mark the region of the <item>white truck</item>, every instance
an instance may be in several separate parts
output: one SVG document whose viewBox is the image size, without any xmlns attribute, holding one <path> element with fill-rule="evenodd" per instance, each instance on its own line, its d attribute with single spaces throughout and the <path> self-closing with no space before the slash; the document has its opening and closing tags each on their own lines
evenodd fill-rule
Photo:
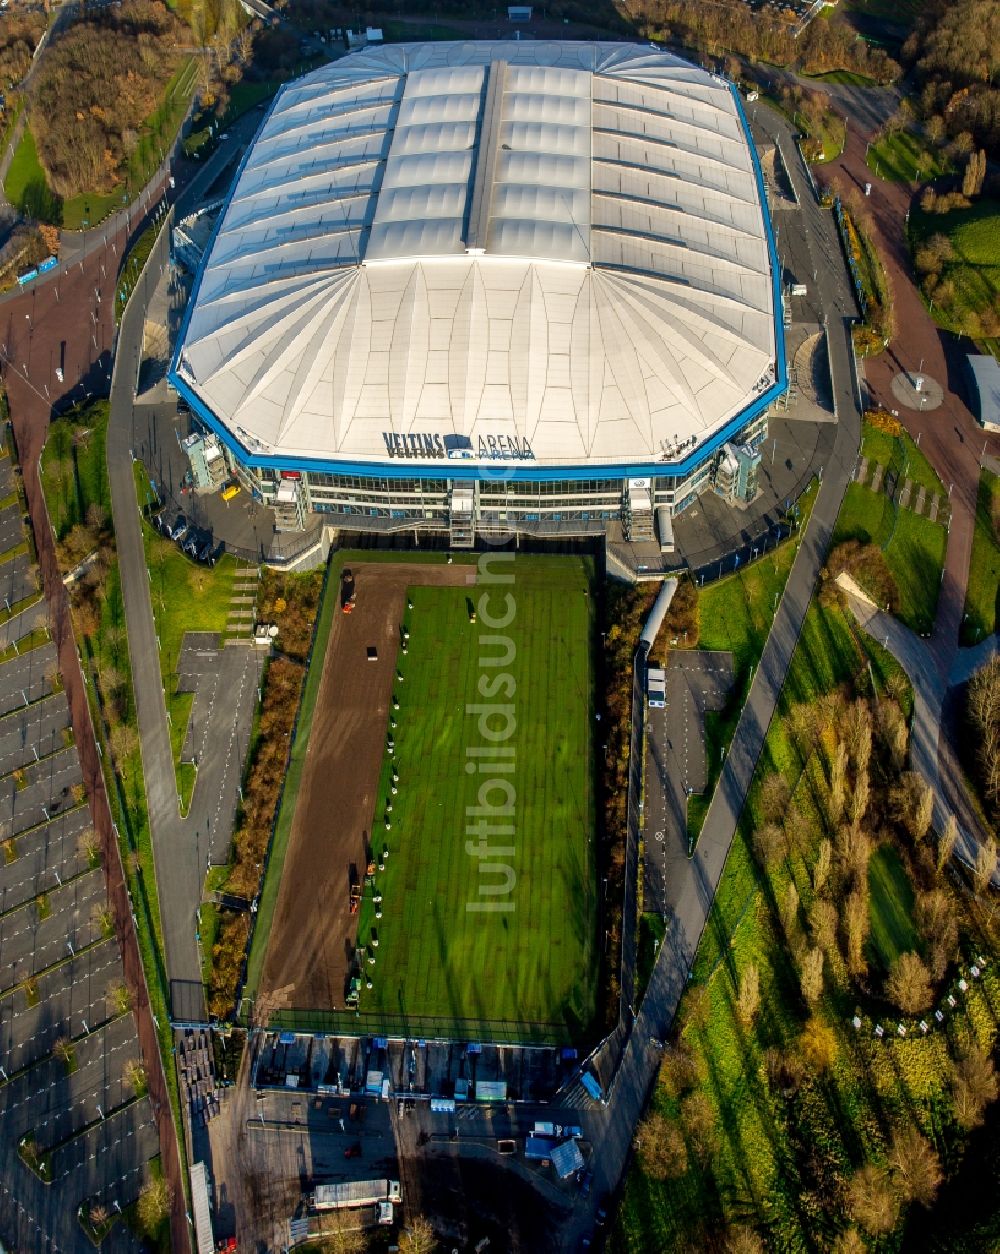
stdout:
<svg viewBox="0 0 1000 1254">
<path fill-rule="evenodd" d="M 401 1200 L 401 1193 L 399 1181 L 384 1179 L 348 1181 L 316 1185 L 313 1196 L 313 1208 L 320 1212 L 356 1208 L 383 1203 L 398 1204 Z"/>
</svg>

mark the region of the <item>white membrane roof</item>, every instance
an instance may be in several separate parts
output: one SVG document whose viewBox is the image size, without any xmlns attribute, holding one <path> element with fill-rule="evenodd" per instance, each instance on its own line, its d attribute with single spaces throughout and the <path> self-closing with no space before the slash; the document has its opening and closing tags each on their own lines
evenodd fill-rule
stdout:
<svg viewBox="0 0 1000 1254">
<path fill-rule="evenodd" d="M 251 452 L 348 462 L 459 454 L 568 464 L 650 462 L 700 443 L 747 407 L 774 379 L 776 324 L 765 218 L 738 109 L 726 84 L 673 55 L 633 45 L 523 42 L 391 45 L 350 55 L 283 88 L 244 162 L 201 273 L 178 358 L 177 375 Z"/>
</svg>

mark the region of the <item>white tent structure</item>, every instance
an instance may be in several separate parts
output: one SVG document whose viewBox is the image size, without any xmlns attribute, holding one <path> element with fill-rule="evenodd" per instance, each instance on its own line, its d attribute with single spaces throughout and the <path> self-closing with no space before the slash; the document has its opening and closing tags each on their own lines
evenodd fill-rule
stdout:
<svg viewBox="0 0 1000 1254">
<path fill-rule="evenodd" d="M 523 42 L 392 45 L 352 54 L 283 88 L 243 162 L 192 296 L 173 372 L 182 389 L 254 456 L 280 455 L 303 465 L 364 465 L 432 457 L 541 462 L 566 468 L 613 463 L 624 467 L 686 454 L 743 413 L 775 383 L 776 327 L 768 220 L 738 104 L 729 84 L 667 53 L 635 45 Z"/>
</svg>

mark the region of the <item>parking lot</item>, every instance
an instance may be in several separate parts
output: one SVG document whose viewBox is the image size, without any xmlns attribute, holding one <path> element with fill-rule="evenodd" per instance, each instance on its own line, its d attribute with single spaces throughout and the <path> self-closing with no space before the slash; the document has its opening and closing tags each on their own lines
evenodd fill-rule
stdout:
<svg viewBox="0 0 1000 1254">
<path fill-rule="evenodd" d="M 47 608 L 25 546 L 20 506 L 7 506 L 0 514 L 0 645 L 16 651 L 0 668 L 0 1232 L 6 1248 L 93 1251 L 76 1215 L 83 1203 L 125 1208 L 135 1200 L 159 1146 L 143 1078 L 134 1066 L 140 1055 L 134 1020 L 123 990 L 123 966 L 108 914 L 105 876 L 98 857 L 65 695 L 58 687 L 55 647 L 39 637 L 47 622 Z M 137 1240 L 120 1223 L 106 1239 L 105 1249 L 137 1250 Z M 0 493 L 11 491 L 15 481 L 7 458 L 0 458 Z"/>
<path fill-rule="evenodd" d="M 705 716 L 708 711 L 722 709 L 733 680 L 732 654 L 690 650 L 673 650 L 666 668 L 666 708 L 649 708 L 647 714 L 646 783 L 644 861 L 644 906 L 648 912 L 664 913 L 672 868 L 688 858 L 687 803 L 689 795 L 705 791 L 709 770 L 705 746 Z"/>
</svg>

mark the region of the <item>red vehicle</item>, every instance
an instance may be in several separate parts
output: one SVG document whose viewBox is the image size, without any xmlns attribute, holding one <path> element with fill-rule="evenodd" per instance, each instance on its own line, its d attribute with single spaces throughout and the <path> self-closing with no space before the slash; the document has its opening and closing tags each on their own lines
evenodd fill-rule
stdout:
<svg viewBox="0 0 1000 1254">
<path fill-rule="evenodd" d="M 360 1158 L 362 1155 L 362 1147 L 360 1142 L 355 1142 L 347 1147 L 344 1151 L 344 1155 L 345 1159 L 349 1159 Z"/>
</svg>

